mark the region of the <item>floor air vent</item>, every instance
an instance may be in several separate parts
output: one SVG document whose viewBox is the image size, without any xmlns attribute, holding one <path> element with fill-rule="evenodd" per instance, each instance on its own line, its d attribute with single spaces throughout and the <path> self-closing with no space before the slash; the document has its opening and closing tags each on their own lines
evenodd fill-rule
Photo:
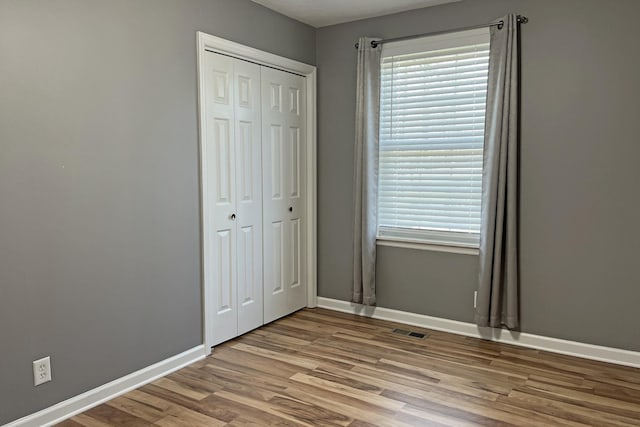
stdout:
<svg viewBox="0 0 640 427">
<path fill-rule="evenodd" d="M 412 337 L 416 338 L 423 339 L 427 336 L 426 335 L 422 333 L 412 331 L 400 329 L 395 329 L 394 328 L 393 333 Z"/>
</svg>

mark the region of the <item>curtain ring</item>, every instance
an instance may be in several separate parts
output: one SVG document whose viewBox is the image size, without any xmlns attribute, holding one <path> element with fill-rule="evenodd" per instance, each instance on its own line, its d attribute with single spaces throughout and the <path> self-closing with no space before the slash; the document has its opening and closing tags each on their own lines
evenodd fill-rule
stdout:
<svg viewBox="0 0 640 427">
<path fill-rule="evenodd" d="M 372 48 L 376 48 L 378 46 L 378 42 L 374 41 L 371 41 L 371 46 Z"/>
<path fill-rule="evenodd" d="M 500 31 L 502 29 L 504 25 L 504 21 L 502 19 L 501 22 L 500 20 L 498 24 L 497 27 Z"/>
</svg>

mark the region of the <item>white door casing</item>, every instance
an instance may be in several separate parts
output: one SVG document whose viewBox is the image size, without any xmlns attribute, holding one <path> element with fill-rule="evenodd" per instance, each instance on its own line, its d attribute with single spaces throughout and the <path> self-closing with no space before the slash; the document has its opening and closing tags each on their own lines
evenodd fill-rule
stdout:
<svg viewBox="0 0 640 427">
<path fill-rule="evenodd" d="M 199 124 L 202 225 L 202 257 L 203 279 L 202 283 L 203 301 L 203 340 L 208 353 L 216 342 L 213 336 L 220 328 L 214 319 L 219 311 L 215 306 L 215 299 L 221 300 L 220 296 L 215 295 L 213 281 L 219 272 L 215 269 L 212 243 L 214 227 L 211 222 L 213 211 L 210 200 L 214 200 L 213 188 L 215 179 L 211 178 L 210 170 L 213 166 L 208 154 L 212 150 L 207 141 L 208 125 L 207 99 L 205 92 L 208 76 L 207 56 L 209 52 L 216 52 L 231 58 L 236 58 L 304 76 L 306 103 L 305 121 L 306 133 L 306 158 L 301 155 L 306 171 L 304 175 L 306 190 L 305 196 L 306 222 L 301 223 L 301 236 L 305 239 L 306 253 L 306 276 L 301 272 L 304 280 L 300 283 L 306 283 L 306 307 L 315 307 L 317 303 L 317 271 L 316 248 L 317 233 L 316 200 L 317 186 L 316 163 L 316 68 L 312 66 L 201 32 L 197 32 L 197 39 Z M 237 132 L 234 125 L 230 132 Z M 239 225 L 241 218 L 237 215 Z M 236 253 L 240 251 L 237 246 Z M 238 294 L 237 298 L 243 297 Z M 237 304 L 235 310 L 239 309 Z M 237 182 L 232 183 L 237 186 Z"/>
<path fill-rule="evenodd" d="M 307 303 L 306 264 L 306 239 L 304 231 L 306 224 L 306 167 L 305 163 L 306 151 L 305 111 L 306 107 L 305 86 L 305 79 L 301 76 L 274 69 L 263 67 L 261 71 L 263 163 L 264 279 L 264 321 L 267 323 L 304 307 Z"/>
</svg>

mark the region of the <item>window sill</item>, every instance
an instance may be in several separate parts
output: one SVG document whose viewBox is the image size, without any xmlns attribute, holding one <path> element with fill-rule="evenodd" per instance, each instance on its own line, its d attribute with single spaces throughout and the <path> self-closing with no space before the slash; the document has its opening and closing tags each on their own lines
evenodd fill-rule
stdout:
<svg viewBox="0 0 640 427">
<path fill-rule="evenodd" d="M 418 241 L 395 239 L 379 238 L 375 241 L 377 246 L 395 247 L 400 248 L 413 249 L 430 251 L 451 253 L 467 255 L 479 255 L 479 248 L 459 246 L 436 244 Z"/>
</svg>

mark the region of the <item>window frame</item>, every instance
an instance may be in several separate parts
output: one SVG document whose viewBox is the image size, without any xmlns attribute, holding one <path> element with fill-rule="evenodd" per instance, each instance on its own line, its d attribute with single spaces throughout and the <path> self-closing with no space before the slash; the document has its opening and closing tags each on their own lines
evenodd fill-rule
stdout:
<svg viewBox="0 0 640 427">
<path fill-rule="evenodd" d="M 378 224 L 376 231 L 377 244 L 383 246 L 403 247 L 448 252 L 471 254 L 478 254 L 480 243 L 480 231 L 476 233 L 470 232 L 461 232 L 430 229 L 405 228 L 382 226 Z M 382 44 L 381 63 L 386 57 L 423 52 L 481 43 L 488 43 L 490 39 L 488 27 L 479 29 L 469 30 L 386 43 Z M 380 191 L 380 173 L 378 179 L 378 191 Z M 379 104 L 382 111 L 382 97 Z M 379 215 L 379 194 L 377 208 Z M 486 105 L 485 107 L 485 121 L 486 119 Z M 379 82 L 382 86 L 382 77 Z M 379 124 L 382 126 L 382 119 Z"/>
</svg>

